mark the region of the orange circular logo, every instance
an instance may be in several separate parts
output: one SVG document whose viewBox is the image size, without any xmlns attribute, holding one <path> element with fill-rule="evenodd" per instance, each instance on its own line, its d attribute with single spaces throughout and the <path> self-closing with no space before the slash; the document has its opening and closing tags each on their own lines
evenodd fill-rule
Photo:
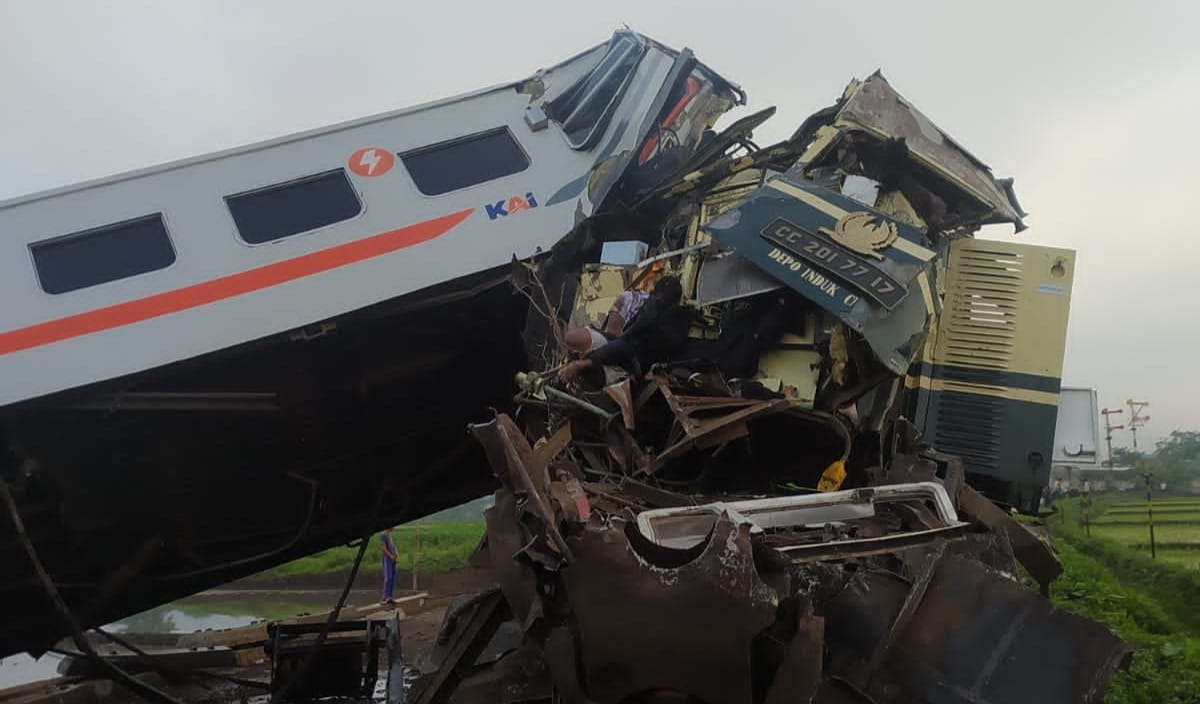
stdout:
<svg viewBox="0 0 1200 704">
<path fill-rule="evenodd" d="M 382 175 L 391 170 L 395 162 L 395 156 L 388 150 L 376 147 L 365 147 L 353 152 L 348 161 L 348 166 L 353 173 L 365 177 L 373 177 Z"/>
</svg>

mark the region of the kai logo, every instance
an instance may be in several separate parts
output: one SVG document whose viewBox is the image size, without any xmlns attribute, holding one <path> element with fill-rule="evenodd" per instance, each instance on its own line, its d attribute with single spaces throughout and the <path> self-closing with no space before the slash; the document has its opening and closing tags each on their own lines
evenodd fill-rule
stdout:
<svg viewBox="0 0 1200 704">
<path fill-rule="evenodd" d="M 495 220 L 500 217 L 506 217 L 517 213 L 523 210 L 527 210 L 537 208 L 538 204 L 532 192 L 527 192 L 524 197 L 518 196 L 512 196 L 507 199 L 485 204 L 485 209 L 490 220 Z"/>
</svg>

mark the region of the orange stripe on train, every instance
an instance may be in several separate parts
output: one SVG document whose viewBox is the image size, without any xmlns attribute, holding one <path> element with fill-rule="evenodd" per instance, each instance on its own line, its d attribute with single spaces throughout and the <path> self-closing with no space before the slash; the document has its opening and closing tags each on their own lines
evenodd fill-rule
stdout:
<svg viewBox="0 0 1200 704">
<path fill-rule="evenodd" d="M 154 295 L 5 332 L 0 333 L 0 356 L 170 314 L 285 283 L 383 255 L 437 238 L 463 222 L 475 210 L 471 208 L 454 213 L 253 269 Z"/>
</svg>

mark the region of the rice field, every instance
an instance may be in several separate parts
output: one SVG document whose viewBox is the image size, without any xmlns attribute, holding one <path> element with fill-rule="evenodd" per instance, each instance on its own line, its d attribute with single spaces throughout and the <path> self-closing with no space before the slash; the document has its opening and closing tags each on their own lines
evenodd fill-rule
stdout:
<svg viewBox="0 0 1200 704">
<path fill-rule="evenodd" d="M 1154 499 L 1153 504 L 1154 532 L 1158 559 L 1200 570 L 1200 498 L 1194 497 Z M 1089 519 L 1091 535 L 1112 539 L 1136 550 L 1150 553 L 1150 543 L 1145 500 L 1124 501 L 1111 505 L 1102 513 Z"/>
</svg>

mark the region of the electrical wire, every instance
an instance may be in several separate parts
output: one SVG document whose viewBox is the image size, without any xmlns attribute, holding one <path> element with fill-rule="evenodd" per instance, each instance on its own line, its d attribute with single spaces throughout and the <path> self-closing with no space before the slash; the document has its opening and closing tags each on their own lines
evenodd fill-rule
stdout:
<svg viewBox="0 0 1200 704">
<path fill-rule="evenodd" d="M 17 506 L 6 481 L 0 480 L 0 497 L 4 500 L 18 537 L 37 576 L 63 622 L 71 631 L 72 640 L 81 653 L 94 662 L 97 666 L 111 675 L 114 681 L 130 690 L 134 694 L 150 701 L 165 704 L 182 704 L 180 701 L 147 683 L 140 681 L 97 653 L 88 641 L 80 624 L 62 597 L 40 558 L 26 531 Z"/>
<path fill-rule="evenodd" d="M 314 660 L 325 642 L 332 626 L 336 622 L 352 588 L 358 573 L 360 565 L 373 534 L 386 494 L 386 484 L 378 491 L 374 506 L 348 578 L 334 608 L 329 614 L 317 638 L 309 649 L 300 665 L 294 670 L 281 687 L 272 693 L 269 704 L 277 704 L 284 701 L 289 693 Z"/>
<path fill-rule="evenodd" d="M 217 565 L 212 565 L 185 572 L 166 575 L 159 579 L 166 581 L 189 578 L 224 570 L 266 559 L 282 553 L 294 547 L 307 533 L 314 515 L 317 502 L 318 488 L 318 483 L 314 480 L 292 473 L 287 473 L 289 477 L 308 484 L 310 489 L 309 500 L 305 520 L 299 529 L 289 541 L 280 547 L 256 555 Z"/>
</svg>

